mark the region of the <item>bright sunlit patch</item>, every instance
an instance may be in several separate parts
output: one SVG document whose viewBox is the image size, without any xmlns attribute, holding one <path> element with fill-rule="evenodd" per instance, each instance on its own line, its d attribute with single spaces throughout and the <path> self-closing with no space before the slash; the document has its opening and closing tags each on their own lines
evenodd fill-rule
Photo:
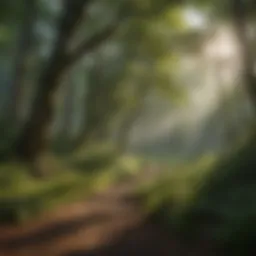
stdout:
<svg viewBox="0 0 256 256">
<path fill-rule="evenodd" d="M 235 38 L 230 29 L 231 28 L 225 27 L 221 27 L 223 28 L 220 28 L 216 35 L 212 38 L 210 42 L 208 42 L 205 46 L 205 50 L 204 50 L 206 55 L 211 58 L 216 58 L 221 59 L 235 57 L 238 51 L 238 50 Z"/>
<path fill-rule="evenodd" d="M 206 20 L 203 14 L 195 9 L 190 8 L 184 11 L 184 13 L 185 19 L 190 27 L 195 28 L 203 28 L 206 24 Z"/>
</svg>

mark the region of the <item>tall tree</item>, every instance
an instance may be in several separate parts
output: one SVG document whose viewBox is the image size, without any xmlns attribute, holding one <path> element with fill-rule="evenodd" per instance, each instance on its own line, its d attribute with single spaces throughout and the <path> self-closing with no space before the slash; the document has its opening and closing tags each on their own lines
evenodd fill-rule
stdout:
<svg viewBox="0 0 256 256">
<path fill-rule="evenodd" d="M 34 30 L 36 18 L 37 8 L 37 0 L 32 0 L 30 1 L 23 1 L 22 10 L 23 8 L 22 16 L 23 16 L 21 24 L 19 29 L 19 33 L 17 42 L 15 62 L 15 66 L 14 70 L 13 79 L 11 82 L 11 90 L 12 94 L 11 101 L 11 112 L 13 117 L 15 121 L 19 121 L 20 117 L 21 106 L 22 88 L 24 84 L 27 67 L 27 62 L 31 48 L 34 34 Z"/>
<path fill-rule="evenodd" d="M 143 106 L 144 99 L 148 91 L 155 90 L 171 94 L 175 91 L 174 84 L 169 78 L 174 70 L 172 54 L 169 54 L 171 39 L 168 32 L 159 31 L 159 26 L 151 26 L 156 23 L 167 29 L 167 25 L 171 24 L 173 29 L 180 30 L 180 24 L 182 20 L 179 12 L 172 12 L 172 7 L 168 10 L 162 10 L 158 15 L 138 17 L 136 19 L 132 19 L 122 31 L 121 38 L 114 38 L 114 42 L 110 42 L 114 48 L 118 51 L 118 58 L 113 58 L 100 53 L 95 59 L 95 65 L 89 72 L 89 80 L 87 86 L 87 94 L 84 111 L 86 118 L 82 131 L 78 137 L 75 144 L 77 146 L 84 145 L 88 138 L 96 138 L 99 134 L 106 138 L 108 134 L 117 134 L 117 147 L 120 153 L 125 151 L 129 138 L 130 131 L 138 117 Z M 172 19 L 174 15 L 177 19 Z M 172 47 L 173 50 L 178 48 Z M 136 40 L 136 44 L 132 43 Z"/>
<path fill-rule="evenodd" d="M 71 66 L 84 56 L 84 54 L 90 51 L 103 41 L 109 37 L 109 36 L 117 26 L 112 26 L 103 31 L 93 36 L 88 40 L 84 40 L 76 48 L 71 51 L 69 49 L 70 44 L 74 36 L 78 24 L 83 17 L 84 11 L 88 6 L 91 1 L 87 0 L 63 0 L 63 11 L 59 21 L 58 30 L 58 34 L 50 57 L 38 81 L 36 96 L 33 102 L 30 117 L 16 143 L 15 149 L 17 158 L 31 164 L 35 175 L 41 175 L 42 171 L 40 165 L 40 161 L 41 153 L 45 151 L 48 146 L 49 138 L 49 130 L 53 116 L 53 97 L 60 84 L 60 81 L 64 72 L 68 70 Z"/>
<path fill-rule="evenodd" d="M 70 137 L 70 132 L 72 129 L 73 117 L 74 113 L 75 95 L 75 86 L 73 76 L 72 78 L 71 73 L 67 78 L 67 80 L 65 86 L 64 108 L 63 111 L 63 123 L 62 136 L 60 137 L 66 137 L 68 141 Z"/>
<path fill-rule="evenodd" d="M 256 78 L 254 70 L 254 58 L 252 53 L 249 39 L 248 34 L 248 30 L 249 6 L 247 1 L 239 0 L 231 0 L 231 10 L 232 18 L 239 46 L 242 68 L 242 78 L 248 93 L 249 97 L 250 97 L 255 108 L 256 108 Z"/>
</svg>

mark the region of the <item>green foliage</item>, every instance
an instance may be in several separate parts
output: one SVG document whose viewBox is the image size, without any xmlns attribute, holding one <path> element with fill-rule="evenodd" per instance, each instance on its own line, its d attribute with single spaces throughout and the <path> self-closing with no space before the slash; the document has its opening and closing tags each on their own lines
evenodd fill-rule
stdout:
<svg viewBox="0 0 256 256">
<path fill-rule="evenodd" d="M 220 0 L 215 0 L 214 2 L 209 0 L 194 0 L 192 1 L 188 1 L 187 3 L 191 6 L 195 7 L 202 11 L 206 13 L 213 19 L 218 22 L 222 21 L 227 22 L 229 22 L 233 14 L 232 13 L 232 5 L 233 5 L 235 1 L 233 0 L 222 1 Z M 244 5 L 248 20 L 254 20 L 255 16 L 255 1 L 251 0 L 242 1 L 240 2 Z"/>
<path fill-rule="evenodd" d="M 75 200 L 83 199 L 95 192 L 106 188 L 110 185 L 122 179 L 130 177 L 133 173 L 130 168 L 138 168 L 138 166 L 127 167 L 128 160 L 117 161 L 113 154 L 109 154 L 110 150 L 99 146 L 94 147 L 89 150 L 90 154 L 89 153 L 85 159 L 84 154 L 71 157 L 61 161 L 56 167 L 55 173 L 51 175 L 48 179 L 35 179 L 31 177 L 27 167 L 12 163 L 2 164 L 0 167 L 0 205 L 1 209 L 0 216 L 0 222 L 18 222 L 35 217 L 45 211 L 56 207 L 61 204 L 71 202 Z"/>
<path fill-rule="evenodd" d="M 198 192 L 204 183 L 204 179 L 210 172 L 216 161 L 215 156 L 209 155 L 204 157 L 193 163 L 189 163 L 183 166 L 178 167 L 171 171 L 167 169 L 162 171 L 163 173 L 161 179 L 156 180 L 150 185 L 142 189 L 142 193 L 146 195 L 146 209 L 153 212 L 162 211 L 166 208 L 167 212 L 169 212 L 170 216 L 177 218 L 181 214 L 189 208 Z"/>
<path fill-rule="evenodd" d="M 236 151 L 237 152 L 225 159 L 217 166 L 201 191 L 192 211 L 194 215 L 199 214 L 200 211 L 204 211 L 207 215 L 214 213 L 221 221 L 210 231 L 212 236 L 221 243 L 227 244 L 238 249 L 240 249 L 249 245 L 255 235 L 255 219 L 256 209 L 253 203 L 256 191 L 256 188 L 254 183 L 255 177 L 255 168 L 256 164 L 254 155 L 255 149 L 255 137 L 253 136 L 246 145 Z M 189 218 L 190 213 L 186 216 Z"/>
<path fill-rule="evenodd" d="M 2 128 L 2 132 L 0 134 L 0 162 L 8 161 L 12 155 L 13 151 L 13 145 L 17 136 L 17 127 L 11 119 L 10 117 L 3 116 L 0 120 L 0 127 Z"/>
<path fill-rule="evenodd" d="M 1 27 L 0 25 L 0 42 L 3 46 L 4 45 L 8 42 L 9 42 L 10 38 L 10 32 L 7 27 L 2 25 Z"/>
<path fill-rule="evenodd" d="M 180 68 L 178 63 L 179 57 L 175 52 L 175 43 L 171 43 L 176 37 L 186 31 L 186 25 L 182 15 L 182 10 L 179 8 L 168 7 L 156 15 L 145 18 L 138 17 L 131 20 L 126 28 L 126 32 L 123 40 L 127 43 L 124 46 L 124 52 L 128 52 L 127 64 L 123 73 L 118 86 L 114 92 L 115 97 L 119 110 L 119 114 L 124 115 L 132 108 L 136 108 L 136 105 L 140 105 L 144 98 L 149 93 L 153 91 L 175 102 L 182 102 L 185 98 L 185 93 L 175 76 L 178 68 Z M 147 0 L 144 4 L 151 6 Z"/>
<path fill-rule="evenodd" d="M 0 23 L 3 23 L 7 21 L 8 19 L 9 21 L 12 16 L 13 18 L 14 12 L 18 10 L 18 6 L 16 6 L 14 7 L 10 2 L 10 1 L 3 0 L 2 2 L 1 0 L 0 7 Z"/>
<path fill-rule="evenodd" d="M 2 165 L 0 179 L 1 184 L 0 197 L 1 212 L 0 216 L 1 222 L 12 222 L 21 221 L 38 214 L 38 213 L 66 200 L 70 197 L 74 196 L 74 192 L 80 193 L 82 192 L 81 188 L 85 186 L 89 190 L 88 180 L 84 177 L 79 177 L 75 174 L 65 171 L 60 175 L 51 178 L 51 180 L 43 181 L 44 180 L 38 181 L 31 178 L 26 168 L 13 164 L 9 165 Z"/>
<path fill-rule="evenodd" d="M 256 209 L 255 205 L 253 204 L 256 193 L 255 178 L 255 171 L 256 163 L 254 154 L 255 152 L 255 135 L 244 144 L 231 154 L 225 157 L 221 160 L 217 160 L 211 157 L 201 161 L 193 167 L 191 164 L 184 170 L 173 171 L 169 176 L 159 180 L 149 187 L 142 189 L 142 194 L 147 197 L 146 204 L 146 209 L 152 212 L 151 217 L 161 222 L 168 227 L 179 232 L 184 238 L 195 239 L 206 236 L 216 242 L 218 245 L 227 249 L 234 255 L 248 254 L 253 247 L 256 229 L 255 223 Z"/>
<path fill-rule="evenodd" d="M 158 16 L 158 15 L 163 13 L 166 9 L 166 8 L 173 7 L 177 6 L 178 2 L 179 1 L 174 0 L 170 1 L 166 0 L 153 1 L 155 0 L 133 0 L 131 1 L 127 1 L 129 2 L 125 5 L 124 5 L 128 12 L 132 13 L 133 16 L 141 17 L 146 18 L 154 16 Z"/>
<path fill-rule="evenodd" d="M 151 1 L 134 1 L 123 4 L 128 8 L 122 9 L 122 4 L 112 12 L 120 13 L 119 7 L 121 7 L 121 12 L 129 12 L 129 18 L 120 22 L 120 27 L 107 43 L 105 47 L 101 47 L 93 53 L 90 53 L 90 58 L 94 61 L 84 69 L 88 79 L 86 83 L 87 91 L 85 102 L 85 106 L 82 112 L 86 119 L 83 125 L 87 127 L 81 132 L 85 134 L 84 141 L 86 141 L 88 137 L 95 136 L 99 130 L 110 130 L 115 128 L 135 109 L 139 109 L 145 97 L 151 93 L 155 93 L 177 104 L 183 104 L 186 100 L 187 94 L 176 74 L 180 68 L 179 61 L 181 54 L 182 44 L 186 49 L 187 42 L 196 41 L 195 46 L 199 40 L 197 36 L 192 35 L 184 18 L 183 12 L 183 8 L 174 2 L 164 1 L 157 2 Z M 81 29 L 81 33 L 76 37 L 83 37 L 86 30 L 85 37 L 90 37 L 100 26 L 104 30 L 104 24 L 101 26 L 98 18 L 103 15 L 106 16 L 110 11 L 112 3 L 106 2 L 102 3 L 98 2 L 94 7 L 89 23 L 85 24 L 87 29 Z M 188 47 L 191 53 L 197 47 Z M 74 73 L 73 76 L 81 76 Z M 104 23 L 111 22 L 109 20 Z M 128 4 L 129 8 L 125 5 Z"/>
</svg>

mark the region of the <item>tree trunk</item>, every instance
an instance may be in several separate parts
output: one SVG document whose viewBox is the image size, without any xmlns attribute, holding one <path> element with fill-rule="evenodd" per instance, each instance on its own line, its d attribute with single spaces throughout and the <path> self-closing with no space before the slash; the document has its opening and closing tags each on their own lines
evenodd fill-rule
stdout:
<svg viewBox="0 0 256 256">
<path fill-rule="evenodd" d="M 83 13 L 83 8 L 85 1 L 78 1 L 64 0 L 64 5 L 65 3 L 63 14 L 60 20 L 59 29 L 59 34 L 50 58 L 47 65 L 40 78 L 37 87 L 38 87 L 35 99 L 32 105 L 32 112 L 29 119 L 24 128 L 19 138 L 15 147 L 17 158 L 27 163 L 29 163 L 34 167 L 33 170 L 35 175 L 40 177 L 43 173 L 38 164 L 42 151 L 43 153 L 48 146 L 49 138 L 49 129 L 53 116 L 54 111 L 53 106 L 53 97 L 60 84 L 60 80 L 63 74 L 69 66 L 74 63 L 70 63 L 67 54 L 67 47 L 76 26 Z"/>
<path fill-rule="evenodd" d="M 55 72 L 51 76 L 46 76 L 41 79 L 39 83 L 40 93 L 37 94 L 37 102 L 34 106 L 31 116 L 28 122 L 25 126 L 24 130 L 19 139 L 17 143 L 16 150 L 16 156 L 21 160 L 26 162 L 30 162 L 34 167 L 38 166 L 37 164 L 39 160 L 40 155 L 46 148 L 48 144 L 49 136 L 49 130 L 53 116 L 53 98 L 56 88 L 58 84 L 58 79 L 61 73 L 62 68 L 56 68 Z M 36 174 L 41 174 L 41 171 L 35 169 L 38 168 L 33 168 Z M 50 79 L 45 79 L 47 77 Z"/>
<path fill-rule="evenodd" d="M 100 57 L 96 65 L 90 70 L 84 106 L 84 112 L 85 116 L 84 120 L 83 129 L 77 137 L 73 145 L 73 149 L 77 149 L 82 146 L 91 142 L 99 141 L 103 141 L 107 139 L 110 133 L 110 124 L 113 114 L 116 110 L 115 99 L 113 95 L 118 83 L 114 82 L 109 82 L 101 78 L 104 77 L 104 67 L 101 62 Z"/>
<path fill-rule="evenodd" d="M 101 63 L 97 61 L 97 64 L 91 68 L 87 74 L 86 84 L 85 85 L 86 89 L 86 93 L 84 99 L 83 107 L 82 111 L 83 117 L 83 122 L 81 125 L 82 129 L 76 137 L 73 143 L 72 150 L 76 150 L 80 148 L 85 144 L 86 144 L 92 139 L 98 120 L 97 106 L 101 103 L 98 99 L 100 93 L 99 93 L 101 89 L 99 86 L 100 76 L 100 67 L 99 67 Z"/>
<path fill-rule="evenodd" d="M 68 46 L 71 42 L 77 25 L 82 18 L 84 11 L 84 9 L 92 0 L 62 0 L 64 5 L 62 16 L 60 20 L 57 39 L 49 61 L 39 80 L 36 96 L 32 106 L 32 112 L 29 119 L 22 132 L 15 146 L 16 153 L 16 157 L 24 162 L 32 164 L 34 167 L 35 174 L 39 175 L 43 174 L 37 164 L 42 152 L 43 153 L 48 147 L 49 141 L 49 129 L 53 116 L 54 111 L 53 106 L 55 93 L 59 87 L 62 76 L 75 63 L 87 53 L 95 48 L 110 37 L 116 29 L 118 24 L 114 23 L 106 29 L 96 34 L 89 39 L 84 41 L 74 49 L 70 50 Z"/>
<path fill-rule="evenodd" d="M 63 116 L 63 120 L 62 125 L 63 123 L 63 128 L 61 133 L 61 137 L 66 137 L 67 141 L 69 141 L 72 129 L 73 121 L 74 110 L 75 100 L 75 94 L 74 89 L 75 91 L 75 86 L 73 80 L 72 74 L 69 74 L 71 75 L 67 78 L 68 80 L 66 86 L 64 102 Z"/>
<path fill-rule="evenodd" d="M 15 63 L 15 68 L 11 85 L 11 95 L 12 93 L 10 108 L 15 124 L 20 121 L 21 111 L 22 106 L 21 103 L 22 91 L 22 87 L 24 83 L 26 71 L 28 55 L 29 55 L 32 44 L 34 34 L 33 30 L 35 23 L 36 16 L 37 10 L 37 0 L 32 0 L 30 1 L 25 1 L 23 5 L 24 13 L 23 20 L 19 29 L 19 36 L 17 45 L 17 49 Z"/>
<path fill-rule="evenodd" d="M 144 106 L 144 100 L 149 91 L 150 87 L 149 85 L 140 85 L 138 89 L 137 95 L 138 101 L 139 101 L 137 105 L 132 108 L 124 119 L 119 129 L 117 141 L 117 145 L 118 155 L 122 155 L 126 153 L 129 142 L 129 136 L 132 128 L 135 122 L 138 118 Z"/>
<path fill-rule="evenodd" d="M 242 63 L 242 67 L 243 71 L 242 76 L 244 82 L 248 93 L 255 108 L 256 108 L 256 78 L 254 72 L 254 61 L 252 53 L 251 53 L 249 41 L 247 33 L 247 8 L 246 3 L 242 0 L 231 0 L 232 4 L 232 11 L 233 21 L 234 27 L 240 50 L 240 55 Z"/>
</svg>

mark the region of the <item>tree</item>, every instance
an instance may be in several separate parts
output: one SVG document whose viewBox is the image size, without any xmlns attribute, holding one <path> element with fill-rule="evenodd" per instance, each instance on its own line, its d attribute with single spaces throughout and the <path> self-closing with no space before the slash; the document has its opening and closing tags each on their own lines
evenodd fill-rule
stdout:
<svg viewBox="0 0 256 256">
<path fill-rule="evenodd" d="M 13 116 L 15 123 L 19 121 L 20 115 L 21 104 L 20 104 L 22 93 L 21 94 L 24 83 L 28 59 L 32 44 L 34 33 L 34 28 L 36 19 L 37 9 L 37 1 L 35 0 L 29 1 L 31 2 L 25 1 L 23 5 L 24 10 L 22 14 L 23 14 L 23 21 L 21 22 L 21 26 L 19 30 L 19 37 L 17 45 L 17 51 L 15 61 L 15 68 L 12 82 L 11 83 L 11 89 L 12 93 L 11 102 L 12 100 L 11 107 L 11 116 Z"/>
<path fill-rule="evenodd" d="M 84 41 L 71 52 L 69 50 L 70 43 L 72 40 L 78 23 L 83 18 L 84 8 L 87 9 L 90 2 L 89 0 L 79 0 L 75 1 L 67 0 L 63 0 L 63 12 L 60 18 L 58 28 L 58 33 L 56 41 L 50 57 L 46 65 L 39 78 L 37 87 L 38 87 L 35 98 L 32 105 L 32 111 L 29 119 L 19 137 L 15 145 L 16 155 L 19 159 L 31 164 L 32 164 L 35 175 L 41 175 L 42 171 L 39 164 L 41 153 L 45 151 L 48 145 L 49 139 L 49 129 L 53 116 L 53 97 L 60 84 L 61 77 L 68 69 L 88 52 L 97 47 L 100 43 L 108 38 L 116 28 L 116 24 L 97 34 L 96 34 L 88 40 Z"/>
<path fill-rule="evenodd" d="M 173 66 L 169 66 L 169 60 L 173 57 L 170 53 L 171 44 L 173 37 L 168 34 L 171 25 L 175 31 L 178 26 L 184 33 L 183 25 L 180 18 L 180 10 L 172 6 L 166 11 L 163 7 L 169 6 L 170 2 L 165 0 L 156 2 L 152 0 L 142 1 L 132 1 L 130 2 L 122 1 L 115 7 L 111 1 L 94 3 L 94 13 L 97 8 L 106 10 L 106 5 L 112 6 L 120 15 L 113 15 L 119 17 L 112 19 L 109 26 L 103 26 L 106 24 L 94 24 L 93 12 L 89 4 L 91 1 L 81 0 L 77 1 L 63 0 L 63 11 L 59 20 L 57 30 L 56 40 L 48 61 L 46 62 L 36 85 L 37 90 L 35 94 L 35 98 L 32 104 L 32 110 L 29 118 L 15 145 L 16 156 L 21 160 L 31 164 L 35 167 L 36 173 L 40 172 L 38 162 L 42 153 L 48 148 L 50 131 L 49 130 L 54 114 L 54 97 L 58 89 L 61 85 L 62 76 L 82 58 L 88 53 L 97 48 L 101 43 L 106 41 L 116 30 L 120 25 L 120 19 L 128 18 L 117 38 L 119 39 L 124 51 L 125 58 L 129 62 L 136 57 L 137 64 L 144 63 L 142 66 L 145 70 L 140 82 L 135 85 L 145 84 L 149 81 L 162 91 L 168 92 L 172 95 L 175 90 L 172 82 L 170 82 L 170 70 L 174 71 Z M 115 100 L 111 95 L 112 89 L 117 90 L 122 84 L 116 81 L 114 85 L 98 88 L 105 92 L 104 103 L 103 105 L 112 107 L 106 109 L 109 117 L 116 105 Z M 77 33 L 76 29 L 83 17 L 84 8 L 88 15 L 85 24 L 92 25 L 93 28 L 100 32 L 90 31 L 84 37 L 84 33 Z M 109 121 L 103 118 L 103 114 L 99 114 L 96 120 L 100 122 L 97 128 L 102 131 L 101 127 L 107 124 Z M 95 128 L 91 121 L 87 118 L 86 138 L 91 130 Z M 88 92 L 93 94 L 94 88 L 90 86 Z M 90 103 L 88 100 L 86 113 L 88 113 Z M 148 68 L 145 63 L 149 63 L 152 68 Z M 136 75 L 130 74 L 136 79 Z"/>
<path fill-rule="evenodd" d="M 125 152 L 129 139 L 130 132 L 141 112 L 143 108 L 146 96 L 150 93 L 160 93 L 168 97 L 172 100 L 181 94 L 182 90 L 173 75 L 177 70 L 177 58 L 175 58 L 173 52 L 175 52 L 180 44 L 179 38 L 184 36 L 181 12 L 177 9 L 170 8 L 162 11 L 157 15 L 144 17 L 137 17 L 129 21 L 120 34 L 115 37 L 109 44 L 118 51 L 118 58 L 105 56 L 104 51 L 95 59 L 95 66 L 89 73 L 89 79 L 87 96 L 85 107 L 86 122 L 83 130 L 77 140 L 78 146 L 86 144 L 87 138 L 95 137 L 99 132 L 102 136 L 105 130 L 105 139 L 107 134 L 115 134 L 116 141 L 116 145 L 120 153 Z M 170 26 L 175 31 L 175 35 L 170 37 L 169 33 Z M 178 39 L 178 44 L 171 42 Z M 136 40 L 136 44 L 132 43 Z"/>
<path fill-rule="evenodd" d="M 70 136 L 70 130 L 72 130 L 73 117 L 74 111 L 75 91 L 75 86 L 73 77 L 70 75 L 69 75 L 66 82 L 65 87 L 64 107 L 63 114 L 63 128 L 61 132 L 62 133 L 61 137 L 66 139 L 69 140 Z"/>
<path fill-rule="evenodd" d="M 249 6 L 246 2 L 239 0 L 231 0 L 231 9 L 232 19 L 238 42 L 243 71 L 242 75 L 242 79 L 244 83 L 249 96 L 251 99 L 255 108 L 256 106 L 256 79 L 254 69 L 254 60 L 248 36 L 247 30 L 248 26 L 249 10 Z"/>
<path fill-rule="evenodd" d="M 171 96 L 170 99 L 174 98 L 174 92 L 181 91 L 175 85 L 174 79 L 170 79 L 171 74 L 175 72 L 176 63 L 172 65 L 177 60 L 169 53 L 170 49 L 175 50 L 175 46 L 170 47 L 170 41 L 178 36 L 171 37 L 166 33 L 159 32 L 160 25 L 164 25 L 167 32 L 167 24 L 178 30 L 180 29 L 180 13 L 175 11 L 170 8 L 169 12 L 165 10 L 157 15 L 144 17 L 137 17 L 130 20 L 119 34 L 110 41 L 108 46 L 115 50 L 112 56 L 108 51 L 109 47 L 106 50 L 102 49 L 96 55 L 94 59 L 95 64 L 88 72 L 89 79 L 87 83 L 87 94 L 84 113 L 86 117 L 85 124 L 83 124 L 83 129 L 77 139 L 75 145 L 80 146 L 88 143 L 88 138 L 92 139 L 98 136 L 102 138 L 107 137 L 114 133 L 118 133 L 117 146 L 122 153 L 127 145 L 130 131 L 138 117 L 144 104 L 144 99 L 149 92 L 155 90 Z M 160 23 L 159 26 L 152 26 L 156 22 Z M 176 20 L 172 18 L 176 16 Z M 136 40 L 136 44 L 132 43 Z"/>
</svg>

